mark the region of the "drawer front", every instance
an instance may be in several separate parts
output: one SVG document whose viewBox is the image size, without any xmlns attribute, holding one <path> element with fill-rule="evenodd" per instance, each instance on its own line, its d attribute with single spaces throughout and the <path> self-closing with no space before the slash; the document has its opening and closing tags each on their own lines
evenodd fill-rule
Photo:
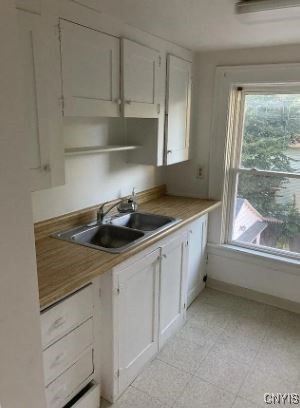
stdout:
<svg viewBox="0 0 300 408">
<path fill-rule="evenodd" d="M 76 329 L 48 348 L 43 353 L 45 385 L 47 385 L 61 374 L 76 361 L 79 357 L 93 342 L 93 323 L 92 319 L 90 319 Z"/>
<path fill-rule="evenodd" d="M 97 384 L 93 384 L 90 389 L 84 393 L 84 395 L 77 400 L 70 408 L 99 408 L 100 404 L 100 392 L 99 385 Z"/>
<path fill-rule="evenodd" d="M 70 368 L 54 381 L 46 388 L 46 396 L 47 404 L 48 408 L 61 408 L 73 397 L 76 392 L 79 392 L 82 387 L 86 385 L 85 381 L 92 375 L 93 371 L 93 352 L 91 348 Z"/>
<path fill-rule="evenodd" d="M 41 314 L 41 320 L 42 342 L 43 348 L 45 348 L 59 339 L 71 330 L 87 319 L 92 316 L 93 308 L 92 285 L 91 285 L 73 295 L 47 310 Z"/>
</svg>

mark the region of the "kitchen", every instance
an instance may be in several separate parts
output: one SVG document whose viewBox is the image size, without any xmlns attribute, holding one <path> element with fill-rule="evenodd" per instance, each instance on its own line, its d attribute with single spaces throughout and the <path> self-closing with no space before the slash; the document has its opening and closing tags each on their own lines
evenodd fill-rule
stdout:
<svg viewBox="0 0 300 408">
<path fill-rule="evenodd" d="M 291 359 L 298 361 L 300 294 L 298 249 L 281 246 L 287 223 L 278 206 L 265 214 L 247 190 L 243 194 L 251 214 L 256 213 L 255 228 L 277 224 L 276 248 L 262 247 L 246 222 L 240 226 L 244 238 L 238 242 L 231 239 L 232 217 L 237 212 L 239 175 L 249 173 L 256 179 L 275 175 L 298 180 L 298 171 L 273 166 L 260 168 L 253 154 L 251 169 L 240 167 L 232 151 L 244 152 L 243 138 L 237 129 L 244 129 L 240 117 L 247 118 L 247 95 L 296 94 L 300 76 L 297 39 L 297 20 L 290 20 L 290 34 L 279 40 L 277 33 L 286 22 L 269 21 L 269 28 L 278 26 L 268 44 L 250 36 L 256 28 L 263 34 L 265 26 L 238 21 L 243 11 L 226 1 L 236 25 L 244 34 L 236 44 L 233 35 L 197 38 L 194 26 L 177 31 L 174 25 L 163 26 L 164 17 L 191 19 L 193 7 L 176 6 L 172 12 L 164 5 L 147 8 L 146 4 L 137 6 L 133 14 L 119 2 L 94 1 L 4 0 L 1 15 L 3 62 L 1 78 L 1 192 L 1 221 L 4 238 L 1 242 L 1 305 L 0 326 L 1 354 L 0 407 L 82 408 L 149 406 L 213 407 L 219 400 L 224 407 L 265 406 L 264 392 L 296 392 L 300 383 L 300 372 Z M 281 360 L 281 368 L 275 365 L 271 349 Z M 145 17 L 162 12 L 158 22 Z M 277 384 L 286 377 L 286 387 L 283 391 Z M 290 208 L 297 227 L 297 209 Z M 260 126 L 270 130 L 270 121 Z"/>
</svg>

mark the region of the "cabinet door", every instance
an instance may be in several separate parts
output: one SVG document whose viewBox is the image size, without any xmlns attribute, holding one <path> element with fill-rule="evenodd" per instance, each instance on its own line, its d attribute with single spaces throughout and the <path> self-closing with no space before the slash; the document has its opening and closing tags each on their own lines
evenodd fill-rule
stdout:
<svg viewBox="0 0 300 408">
<path fill-rule="evenodd" d="M 171 55 L 169 55 L 167 62 L 167 87 L 166 110 L 166 120 L 165 124 L 166 142 L 166 164 L 168 165 L 188 160 L 189 156 L 189 143 L 190 121 L 191 78 L 191 63 Z"/>
<path fill-rule="evenodd" d="M 188 255 L 187 234 L 184 234 L 170 241 L 166 246 L 162 247 L 161 270 L 160 295 L 160 335 L 159 339 L 160 347 L 181 327 L 185 320 L 186 314 L 186 280 Z"/>
<path fill-rule="evenodd" d="M 123 76 L 122 80 L 123 94 L 123 105 L 124 103 L 123 113 L 125 117 L 158 118 L 160 111 L 160 106 L 158 94 L 158 87 L 160 63 L 160 57 L 159 52 L 126 39 L 122 39 L 122 68 Z"/>
<path fill-rule="evenodd" d="M 198 295 L 205 286 L 205 282 L 203 282 L 203 278 L 205 274 L 206 268 L 206 256 L 207 234 L 207 230 L 208 216 L 204 214 L 204 216 L 195 221 L 190 225 L 189 230 L 189 249 L 188 272 L 187 297 L 187 306 L 189 306 Z"/>
<path fill-rule="evenodd" d="M 50 162 L 48 132 L 47 123 L 47 107 L 46 103 L 47 97 L 47 93 L 44 79 L 43 60 L 43 43 L 41 17 L 38 15 L 18 10 L 19 38 L 23 79 L 23 88 L 26 98 L 26 105 L 25 124 L 23 135 L 27 141 L 29 158 L 28 159 L 28 166 L 30 170 L 31 188 L 33 190 L 43 189 L 51 186 Z"/>
<path fill-rule="evenodd" d="M 102 116 L 113 117 L 120 116 L 120 103 L 119 62 L 120 43 L 119 39 L 79 25 L 62 20 L 60 25 L 61 29 L 61 47 L 62 69 L 63 92 L 64 104 L 64 116 L 73 116 L 96 117 Z"/>
<path fill-rule="evenodd" d="M 159 255 L 160 251 L 156 250 L 127 268 L 120 271 L 118 275 L 118 284 L 119 282 L 117 301 L 118 318 L 119 368 L 119 393 L 125 390 L 142 368 L 158 351 L 158 311 L 159 289 Z"/>
</svg>

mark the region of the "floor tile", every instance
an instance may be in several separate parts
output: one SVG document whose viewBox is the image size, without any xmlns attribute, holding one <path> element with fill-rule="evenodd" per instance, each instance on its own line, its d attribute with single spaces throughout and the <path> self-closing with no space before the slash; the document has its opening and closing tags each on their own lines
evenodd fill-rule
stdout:
<svg viewBox="0 0 300 408">
<path fill-rule="evenodd" d="M 266 375 L 275 375 L 283 380 L 287 380 L 291 383 L 300 382 L 300 361 L 299 357 L 292 355 L 287 349 L 281 348 L 276 348 L 274 349 L 266 343 L 262 349 L 258 353 L 254 362 L 256 368 L 257 368 Z"/>
<path fill-rule="evenodd" d="M 260 408 L 260 406 L 251 402 L 246 400 L 243 398 L 238 397 L 232 407 L 233 408 Z"/>
<path fill-rule="evenodd" d="M 209 352 L 210 346 L 202 346 L 197 344 L 197 343 L 185 340 L 179 337 L 174 338 L 176 339 L 169 341 L 159 354 L 157 358 L 177 368 L 188 372 L 192 374 L 197 370 L 200 364 Z"/>
<path fill-rule="evenodd" d="M 159 360 L 154 360 L 137 378 L 132 385 L 141 391 L 143 391 L 154 398 L 158 399 L 167 405 L 175 401 L 182 393 L 186 385 L 191 378 L 190 374 L 186 373 Z"/>
<path fill-rule="evenodd" d="M 139 390 L 132 387 L 129 387 L 126 391 L 120 398 L 118 401 L 113 404 L 111 404 L 106 401 L 102 404 L 101 402 L 101 408 L 167 408 L 167 405 L 152 397 Z"/>
<path fill-rule="evenodd" d="M 230 408 L 234 402 L 235 396 L 227 392 L 216 387 L 215 386 L 195 377 L 193 377 L 178 400 L 174 403 L 174 408 Z"/>
<path fill-rule="evenodd" d="M 281 378 L 276 376 L 276 375 L 264 372 L 256 368 L 254 368 L 248 375 L 245 380 L 239 392 L 239 396 L 240 396 L 262 407 L 266 407 L 267 405 L 264 401 L 264 393 L 291 393 L 295 392 L 295 386 L 290 382 Z"/>
<path fill-rule="evenodd" d="M 205 327 L 209 328 L 216 329 L 224 328 L 233 317 L 230 311 L 208 304 L 202 303 L 198 303 L 196 300 L 190 307 L 187 312 L 188 319 L 192 319 L 197 321 Z"/>
<path fill-rule="evenodd" d="M 232 359 L 231 356 L 223 352 L 218 352 L 212 350 L 201 364 L 195 375 L 200 378 L 217 386 L 227 391 L 231 392 L 235 394 L 237 393 L 245 378 L 250 369 L 248 365 L 241 362 Z"/>
<path fill-rule="evenodd" d="M 253 343 L 255 342 L 248 343 L 245 338 L 236 338 L 222 334 L 218 339 L 216 343 L 211 350 L 212 353 L 216 353 L 230 359 L 244 363 L 248 365 L 252 364 L 255 359 L 262 342 Z"/>
<path fill-rule="evenodd" d="M 209 327 L 205 322 L 204 324 L 200 321 L 191 318 L 187 321 L 185 325 L 176 336 L 186 340 L 191 341 L 202 346 L 206 346 L 214 344 L 219 335 L 222 333 L 223 329 L 222 327 Z"/>
</svg>

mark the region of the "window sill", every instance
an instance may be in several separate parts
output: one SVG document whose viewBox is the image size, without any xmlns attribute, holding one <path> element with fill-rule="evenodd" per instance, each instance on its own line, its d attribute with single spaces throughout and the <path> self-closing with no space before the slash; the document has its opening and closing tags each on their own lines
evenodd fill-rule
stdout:
<svg viewBox="0 0 300 408">
<path fill-rule="evenodd" d="M 274 270 L 276 270 L 298 276 L 300 276 L 300 261 L 296 259 L 287 258 L 282 256 L 271 254 L 265 253 L 251 249 L 236 246 L 227 244 L 216 244 L 208 243 L 208 254 L 212 254 L 245 262 L 245 261 L 259 266 Z"/>
</svg>

